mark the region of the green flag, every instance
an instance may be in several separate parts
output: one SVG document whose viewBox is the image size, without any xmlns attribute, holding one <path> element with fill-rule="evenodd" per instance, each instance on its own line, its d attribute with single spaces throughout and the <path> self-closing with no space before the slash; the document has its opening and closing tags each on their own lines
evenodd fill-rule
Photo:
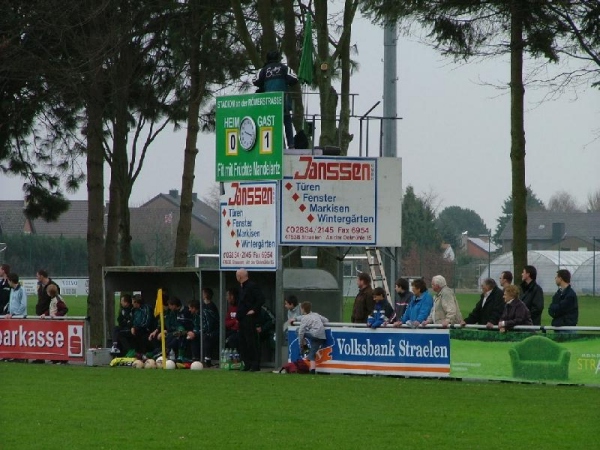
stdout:
<svg viewBox="0 0 600 450">
<path fill-rule="evenodd" d="M 307 14 L 305 24 L 302 52 L 299 68 L 298 75 L 300 82 L 310 85 L 313 80 L 313 53 L 312 30 L 312 20 L 310 14 Z"/>
</svg>

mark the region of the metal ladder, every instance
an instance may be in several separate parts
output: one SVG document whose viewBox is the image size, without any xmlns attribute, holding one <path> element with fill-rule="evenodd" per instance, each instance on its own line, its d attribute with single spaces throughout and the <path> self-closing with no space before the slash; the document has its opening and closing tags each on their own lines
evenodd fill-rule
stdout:
<svg viewBox="0 0 600 450">
<path fill-rule="evenodd" d="M 390 293 L 389 287 L 382 260 L 380 250 L 375 247 L 366 247 L 365 251 L 372 281 L 372 287 L 382 287 L 385 292 L 387 301 L 394 307 L 393 299 Z"/>
</svg>

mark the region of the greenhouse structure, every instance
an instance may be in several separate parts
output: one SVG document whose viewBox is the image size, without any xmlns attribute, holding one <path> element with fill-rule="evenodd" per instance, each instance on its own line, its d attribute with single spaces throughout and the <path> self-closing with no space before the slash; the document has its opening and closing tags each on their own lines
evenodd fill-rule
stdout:
<svg viewBox="0 0 600 450">
<path fill-rule="evenodd" d="M 537 268 L 537 281 L 547 295 L 556 291 L 555 276 L 558 269 L 568 269 L 572 274 L 571 284 L 578 294 L 596 295 L 600 294 L 600 251 L 539 251 L 528 251 L 527 257 L 528 263 Z M 497 280 L 501 271 L 521 272 L 522 268 L 514 268 L 512 251 L 496 257 L 490 264 L 491 277 Z M 488 276 L 487 266 L 479 280 L 479 284 Z"/>
</svg>

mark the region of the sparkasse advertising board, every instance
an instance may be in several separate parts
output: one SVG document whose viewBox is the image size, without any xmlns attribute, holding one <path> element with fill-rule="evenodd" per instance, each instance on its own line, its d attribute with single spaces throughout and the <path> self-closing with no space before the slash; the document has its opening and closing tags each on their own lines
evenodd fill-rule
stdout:
<svg viewBox="0 0 600 450">
<path fill-rule="evenodd" d="M 85 361 L 85 344 L 86 320 L 28 319 L 12 319 L 0 319 L 0 358 L 9 359 L 28 359 L 70 361 Z"/>
</svg>

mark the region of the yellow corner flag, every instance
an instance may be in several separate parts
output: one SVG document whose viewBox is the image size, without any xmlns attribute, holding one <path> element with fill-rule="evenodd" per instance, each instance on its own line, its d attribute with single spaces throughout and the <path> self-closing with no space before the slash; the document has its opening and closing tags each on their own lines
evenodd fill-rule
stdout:
<svg viewBox="0 0 600 450">
<path fill-rule="evenodd" d="M 163 311 L 163 306 L 162 289 L 158 289 L 156 301 L 154 309 L 154 315 L 155 317 L 160 315 Z"/>
<path fill-rule="evenodd" d="M 154 312 L 155 317 L 160 315 L 160 323 L 161 335 L 160 333 L 162 344 L 161 348 L 162 352 L 162 366 L 164 370 L 166 367 L 166 342 L 164 330 L 164 311 L 163 300 L 162 289 L 158 289 Z"/>
</svg>

